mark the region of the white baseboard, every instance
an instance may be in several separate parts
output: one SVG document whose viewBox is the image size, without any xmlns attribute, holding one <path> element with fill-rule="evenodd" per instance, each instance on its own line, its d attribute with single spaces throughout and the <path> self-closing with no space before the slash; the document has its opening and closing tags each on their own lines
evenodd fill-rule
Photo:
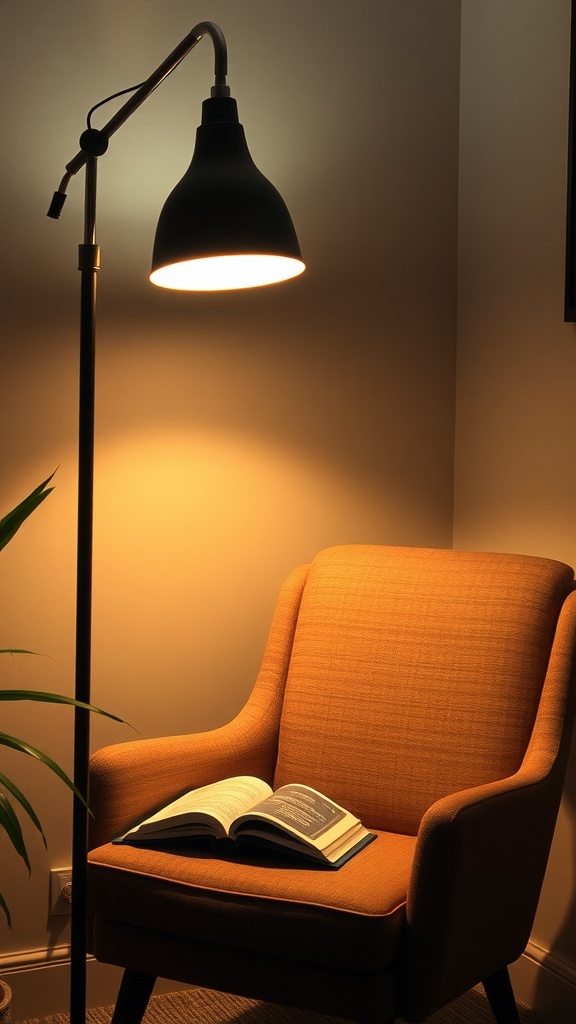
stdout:
<svg viewBox="0 0 576 1024">
<path fill-rule="evenodd" d="M 12 1024 L 21 1024 L 26 1020 L 67 1011 L 69 1002 L 69 946 L 61 946 L 51 949 L 41 949 L 0 956 L 0 977 L 6 980 L 13 992 Z M 524 954 L 509 970 L 517 999 L 535 1010 L 550 1024 L 573 1024 L 576 1020 L 576 966 L 561 959 L 531 941 Z M 89 957 L 87 968 L 87 1006 L 99 1006 L 114 1004 L 121 976 L 120 969 L 101 964 Z M 185 986 L 159 978 L 154 992 L 174 991 Z"/>
<path fill-rule="evenodd" d="M 531 940 L 524 954 L 517 962 L 509 968 L 516 998 L 541 1016 L 549 1024 L 573 1024 L 576 1020 L 576 966 L 556 956 Z"/>
<path fill-rule="evenodd" d="M 48 1015 L 69 1012 L 70 968 L 70 951 L 68 945 L 53 948 L 34 950 L 0 957 L 0 977 L 6 981 L 13 993 L 12 1017 L 13 1024 L 20 1024 L 24 1021 Z M 122 970 L 98 962 L 90 957 L 87 963 L 87 1006 L 92 1007 L 114 1004 L 122 975 Z M 154 993 L 173 991 L 187 987 L 174 982 L 158 979 Z"/>
</svg>

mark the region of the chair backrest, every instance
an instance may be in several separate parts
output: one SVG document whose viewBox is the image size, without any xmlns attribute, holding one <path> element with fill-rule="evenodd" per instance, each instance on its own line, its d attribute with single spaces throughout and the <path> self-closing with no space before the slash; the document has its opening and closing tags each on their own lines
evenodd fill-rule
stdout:
<svg viewBox="0 0 576 1024">
<path fill-rule="evenodd" d="M 522 762 L 536 715 L 560 608 L 574 581 L 573 569 L 560 562 L 529 556 L 349 544 L 325 550 L 310 565 L 302 595 L 287 678 L 281 719 L 275 785 L 296 781 L 311 784 L 355 812 L 367 826 L 415 835 L 425 809 L 443 795 L 514 774 Z"/>
</svg>

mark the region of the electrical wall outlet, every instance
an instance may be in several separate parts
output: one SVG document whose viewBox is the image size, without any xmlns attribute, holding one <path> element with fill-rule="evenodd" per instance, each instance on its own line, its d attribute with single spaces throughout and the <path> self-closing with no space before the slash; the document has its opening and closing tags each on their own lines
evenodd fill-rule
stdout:
<svg viewBox="0 0 576 1024">
<path fill-rule="evenodd" d="M 72 867 L 51 869 L 50 876 L 50 911 L 51 915 L 69 915 L 71 911 L 72 887 Z"/>
</svg>

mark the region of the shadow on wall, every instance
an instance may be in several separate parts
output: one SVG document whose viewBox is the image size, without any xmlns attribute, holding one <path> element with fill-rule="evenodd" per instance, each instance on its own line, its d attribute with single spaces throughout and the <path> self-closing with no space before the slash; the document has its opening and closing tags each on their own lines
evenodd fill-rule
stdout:
<svg viewBox="0 0 576 1024">
<path fill-rule="evenodd" d="M 557 896 L 567 899 L 564 919 L 554 938 L 549 954 L 543 960 L 544 970 L 538 971 L 533 1003 L 534 1010 L 544 1016 L 546 1020 L 568 1024 L 576 1017 L 576 978 L 570 963 L 569 951 L 573 945 L 576 928 L 576 735 L 575 731 L 569 760 L 563 796 L 561 814 L 566 824 L 563 857 L 568 873 L 567 879 L 563 878 L 561 872 L 555 872 L 553 864 L 549 863 L 548 872 L 553 872 L 552 884 L 556 890 L 566 887 L 566 891 L 559 892 Z M 573 994 L 569 1006 L 564 996 L 571 990 Z M 565 984 L 558 984 L 558 979 Z"/>
</svg>

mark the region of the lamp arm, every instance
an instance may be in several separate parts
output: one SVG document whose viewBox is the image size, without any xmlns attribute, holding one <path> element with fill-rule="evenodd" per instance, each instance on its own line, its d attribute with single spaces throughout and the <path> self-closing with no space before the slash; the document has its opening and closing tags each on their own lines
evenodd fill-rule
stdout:
<svg viewBox="0 0 576 1024">
<path fill-rule="evenodd" d="M 206 21 L 197 24 L 148 78 L 120 108 L 100 130 L 89 129 L 81 138 L 81 142 L 89 134 L 96 148 L 90 154 L 83 147 L 66 166 L 66 173 L 53 197 L 48 213 L 49 218 L 58 219 L 66 198 L 66 189 L 70 180 L 85 164 L 89 155 L 102 155 L 106 150 L 109 138 L 131 115 L 181 62 L 205 35 L 209 35 L 213 42 L 215 53 L 215 64 L 214 68 L 215 82 L 211 95 L 230 95 L 226 82 L 227 72 L 227 44 L 222 30 L 213 22 Z"/>
</svg>

